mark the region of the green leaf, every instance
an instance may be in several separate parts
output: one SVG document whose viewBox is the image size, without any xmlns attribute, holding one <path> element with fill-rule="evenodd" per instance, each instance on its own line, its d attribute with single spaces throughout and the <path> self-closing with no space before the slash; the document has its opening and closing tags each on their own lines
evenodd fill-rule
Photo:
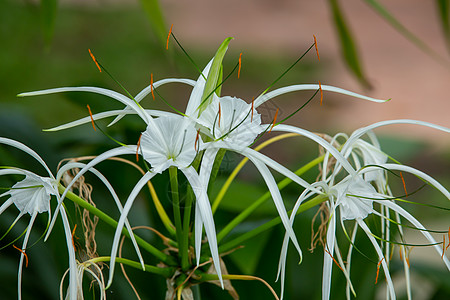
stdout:
<svg viewBox="0 0 450 300">
<path fill-rule="evenodd" d="M 378 2 L 375 0 L 363 0 L 370 6 L 395 29 L 407 39 L 416 46 L 435 60 L 440 63 L 445 63 L 449 68 L 450 63 L 444 58 L 436 52 L 431 48 L 424 42 L 413 33 L 404 26 L 389 12 Z M 447 2 L 447 23 L 448 21 L 448 1 L 438 1 L 441 2 Z"/>
<path fill-rule="evenodd" d="M 151 27 L 158 40 L 165 49 L 166 46 L 167 37 L 168 31 L 167 33 L 164 17 L 158 0 L 140 0 L 141 4 L 144 9 L 151 24 Z"/>
<path fill-rule="evenodd" d="M 336 28 L 338 32 L 339 37 L 344 58 L 348 66 L 360 82 L 362 84 L 366 87 L 370 87 L 369 83 L 365 76 L 361 66 L 359 57 L 354 40 L 350 31 L 343 16 L 337 0 L 330 0 L 331 7 Z"/>
<path fill-rule="evenodd" d="M 41 0 L 41 11 L 42 27 L 46 44 L 49 45 L 51 42 L 53 36 L 54 30 L 54 26 L 56 17 L 58 2 L 58 0 Z"/>
<path fill-rule="evenodd" d="M 438 7 L 441 20 L 441 24 L 449 52 L 450 50 L 450 0 L 437 0 L 436 2 Z"/>
<path fill-rule="evenodd" d="M 228 45 L 233 38 L 229 37 L 223 41 L 216 53 L 213 60 L 206 82 L 205 87 L 202 98 L 202 101 L 198 109 L 199 111 L 199 116 L 206 108 L 210 104 L 212 100 L 212 93 L 216 90 L 218 82 L 221 77 L 222 62 L 225 54 L 228 48 Z"/>
</svg>

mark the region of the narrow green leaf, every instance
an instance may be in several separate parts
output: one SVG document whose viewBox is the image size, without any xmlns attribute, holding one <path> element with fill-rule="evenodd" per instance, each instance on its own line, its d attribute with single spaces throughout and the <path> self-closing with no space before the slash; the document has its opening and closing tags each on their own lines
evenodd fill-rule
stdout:
<svg viewBox="0 0 450 300">
<path fill-rule="evenodd" d="M 449 52 L 450 50 L 450 0 L 436 0 L 436 4 L 437 4 L 441 20 L 441 24 Z"/>
<path fill-rule="evenodd" d="M 54 26 L 56 17 L 58 2 L 58 0 L 41 0 L 41 21 L 45 42 L 48 46 L 50 44 L 53 36 L 54 30 Z"/>
<path fill-rule="evenodd" d="M 362 69 L 357 49 L 354 40 L 339 6 L 338 0 L 329 0 L 330 3 L 336 28 L 337 29 L 341 45 L 342 51 L 345 61 L 350 69 L 360 82 L 362 84 L 366 87 L 371 87 Z"/>
<path fill-rule="evenodd" d="M 216 53 L 211 66 L 206 82 L 205 87 L 202 98 L 202 101 L 198 109 L 199 111 L 199 116 L 203 112 L 210 103 L 212 101 L 212 97 L 211 93 L 216 89 L 218 81 L 221 76 L 222 62 L 225 54 L 228 48 L 228 45 L 233 38 L 229 37 L 230 38 L 225 39 L 223 43 L 220 46 Z"/>
<path fill-rule="evenodd" d="M 166 28 L 165 20 L 158 0 L 140 0 L 142 6 L 147 15 L 149 22 L 150 20 L 151 27 L 159 42 L 165 50 L 167 38 L 168 32 Z"/>
<path fill-rule="evenodd" d="M 450 62 L 444 58 L 430 47 L 413 33 L 404 26 L 389 12 L 376 0 L 363 0 L 370 6 L 395 29 L 407 39 L 417 47 L 434 59 L 440 63 L 445 63 L 450 68 Z M 447 8 L 447 19 L 448 17 L 448 6 Z M 449 2 L 447 1 L 439 1 L 442 2 Z"/>
</svg>

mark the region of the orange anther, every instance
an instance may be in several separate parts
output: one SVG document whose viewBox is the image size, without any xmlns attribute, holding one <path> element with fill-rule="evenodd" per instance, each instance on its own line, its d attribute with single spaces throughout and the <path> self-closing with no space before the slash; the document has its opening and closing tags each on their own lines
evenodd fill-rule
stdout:
<svg viewBox="0 0 450 300">
<path fill-rule="evenodd" d="M 380 266 L 383 260 L 384 260 L 384 256 L 379 262 L 377 265 L 377 270 L 375 284 L 377 284 L 379 274 Z"/>
<path fill-rule="evenodd" d="M 197 132 L 196 138 L 195 140 L 194 149 L 197 153 L 198 150 L 197 149 L 197 144 L 199 143 L 200 129 L 198 129 Z"/>
<path fill-rule="evenodd" d="M 154 101 L 155 99 L 154 93 L 153 82 L 153 73 L 151 73 L 151 78 L 150 82 L 151 92 L 153 99 Z"/>
<path fill-rule="evenodd" d="M 77 225 L 76 223 L 72 231 L 72 244 L 74 249 L 76 250 L 76 248 L 74 240 L 75 233 L 77 226 Z"/>
<path fill-rule="evenodd" d="M 19 251 L 24 255 L 25 259 L 25 266 L 28 267 L 28 258 L 25 252 L 25 250 L 23 250 L 14 245 L 13 246 L 14 248 Z"/>
<path fill-rule="evenodd" d="M 166 50 L 168 50 L 169 43 L 169 39 L 172 32 L 173 24 L 172 24 L 169 31 L 166 43 Z"/>
<path fill-rule="evenodd" d="M 254 97 L 252 98 L 251 111 L 251 123 L 253 119 L 254 105 Z"/>
<path fill-rule="evenodd" d="M 89 53 L 91 57 L 95 63 L 100 72 L 102 72 L 101 68 L 99 64 L 96 59 L 92 53 L 90 49 L 88 49 Z"/>
<path fill-rule="evenodd" d="M 141 134 L 138 140 L 136 152 L 136 160 L 138 163 L 139 159 L 139 154 L 138 156 L 139 152 L 139 151 L 142 135 L 143 134 Z"/>
<path fill-rule="evenodd" d="M 344 271 L 341 266 L 340 266 L 336 260 L 327 249 L 323 249 L 327 252 L 325 253 L 328 253 L 333 260 L 336 265 L 340 268 L 343 273 Z"/>
<path fill-rule="evenodd" d="M 318 81 L 319 85 L 320 95 L 320 105 L 322 105 L 323 99 L 323 92 L 322 88 L 321 83 L 322 82 Z"/>
<path fill-rule="evenodd" d="M 444 257 L 446 248 L 445 245 L 446 244 L 445 239 L 445 235 L 443 235 L 442 250 L 442 252 L 441 259 L 445 258 Z"/>
<path fill-rule="evenodd" d="M 87 104 L 87 107 L 90 115 L 91 121 L 94 131 L 96 131 L 96 129 L 93 117 L 89 104 Z"/>
<path fill-rule="evenodd" d="M 448 237 L 449 243 L 446 248 L 447 250 L 450 246 L 450 227 L 449 225 Z"/>
<path fill-rule="evenodd" d="M 279 110 L 278 108 L 277 108 L 273 122 L 271 129 L 269 130 L 269 134 L 270 133 L 275 125 L 277 117 Z"/>
<path fill-rule="evenodd" d="M 218 108 L 218 119 L 219 117 L 218 122 L 218 127 L 220 127 L 221 113 L 221 106 L 219 101 Z"/>
<path fill-rule="evenodd" d="M 242 53 L 240 53 L 239 60 L 238 75 L 238 80 L 240 76 L 241 67 L 241 63 Z"/>
<path fill-rule="evenodd" d="M 400 176 L 402 181 L 405 193 L 405 196 L 408 196 L 407 189 L 406 191 L 406 186 L 404 178 L 402 174 L 402 172 L 400 172 Z"/>
<path fill-rule="evenodd" d="M 319 51 L 318 50 L 317 41 L 315 35 L 313 35 L 314 39 L 314 43 L 316 51 L 317 56 L 319 61 L 320 61 Z"/>
</svg>

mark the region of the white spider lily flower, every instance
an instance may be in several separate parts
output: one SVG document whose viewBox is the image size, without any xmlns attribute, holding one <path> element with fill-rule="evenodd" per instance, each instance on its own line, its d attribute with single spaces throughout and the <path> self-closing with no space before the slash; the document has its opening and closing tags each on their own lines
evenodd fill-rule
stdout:
<svg viewBox="0 0 450 300">
<path fill-rule="evenodd" d="M 34 151 L 22 143 L 6 138 L 0 137 L 0 143 L 14 147 L 23 151 L 34 158 L 45 168 L 48 173 L 49 177 L 42 177 L 25 170 L 13 168 L 4 169 L 0 170 L 0 175 L 7 175 L 12 174 L 25 175 L 25 179 L 15 184 L 11 190 L 0 195 L 1 198 L 8 195 L 11 197 L 0 206 L 0 215 L 10 206 L 14 203 L 20 212 L 13 225 L 24 215 L 28 213 L 31 217 L 27 229 L 22 246 L 18 272 L 18 299 L 21 299 L 21 288 L 23 261 L 25 257 L 26 248 L 34 222 L 38 214 L 48 212 L 50 221 L 51 215 L 49 202 L 53 194 L 59 199 L 59 194 L 56 180 L 48 167 L 40 156 Z M 65 211 L 63 208 L 61 212 L 69 258 L 70 281 L 73 285 L 76 280 L 76 274 L 75 253 L 72 244 L 72 236 L 68 219 Z M 75 299 L 76 293 L 76 289 L 72 288 L 68 291 L 72 299 Z"/>
</svg>

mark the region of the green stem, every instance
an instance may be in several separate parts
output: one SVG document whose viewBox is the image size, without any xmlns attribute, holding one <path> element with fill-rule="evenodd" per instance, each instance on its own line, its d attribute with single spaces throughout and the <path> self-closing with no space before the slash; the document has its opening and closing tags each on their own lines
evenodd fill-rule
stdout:
<svg viewBox="0 0 450 300">
<path fill-rule="evenodd" d="M 218 243 L 228 234 L 239 224 L 243 221 L 253 212 L 261 205 L 269 199 L 271 195 L 270 192 L 267 192 L 255 201 L 252 205 L 248 207 L 237 216 L 227 225 L 222 230 L 217 236 Z M 296 175 L 300 176 L 309 170 L 313 167 L 322 162 L 324 158 L 324 154 L 303 166 L 296 171 L 295 172 Z M 277 184 L 280 191 L 290 183 L 293 181 L 289 178 L 285 178 Z"/>
<path fill-rule="evenodd" d="M 81 198 L 70 191 L 68 191 L 66 197 L 68 199 L 79 205 L 81 207 L 87 210 L 91 213 L 99 217 L 103 221 L 114 228 L 117 228 L 117 222 L 112 218 L 97 208 L 93 206 Z M 178 265 L 174 258 L 162 252 L 153 246 L 137 235 L 133 233 L 136 241 L 142 248 L 146 250 L 160 260 L 169 265 Z M 122 232 L 125 236 L 130 237 L 130 234 L 125 227 L 122 230 Z M 61 194 L 67 189 L 63 186 L 59 184 L 59 190 Z"/>
<path fill-rule="evenodd" d="M 163 276 L 163 277 L 168 278 L 172 277 L 176 269 L 173 267 L 158 267 L 146 264 L 144 264 L 145 270 L 147 272 Z M 142 266 L 141 263 L 133 261 L 128 259 L 116 257 L 116 262 L 130 266 L 140 270 L 142 270 Z M 94 263 L 101 262 L 109 262 L 111 258 L 106 256 L 104 257 L 97 257 L 89 260 L 88 262 Z"/>
<path fill-rule="evenodd" d="M 183 233 L 181 216 L 180 207 L 179 195 L 178 186 L 177 168 L 172 166 L 169 169 L 170 182 L 171 186 L 172 195 L 173 209 L 175 224 L 177 240 L 179 246 L 179 254 L 180 258 L 187 255 L 186 251 L 182 248 L 183 244 Z"/>
<path fill-rule="evenodd" d="M 247 240 L 252 238 L 261 233 L 281 223 L 281 217 L 276 217 L 270 221 L 244 234 L 243 234 L 236 238 L 226 243 L 219 247 L 219 253 L 226 252 L 240 245 Z M 314 198 L 306 202 L 300 206 L 296 214 L 296 215 L 312 208 L 327 200 L 329 198 L 325 195 L 319 195 Z M 293 211 L 291 209 L 290 213 Z"/>
<path fill-rule="evenodd" d="M 186 192 L 187 193 L 186 198 L 186 203 L 184 211 L 183 224 L 183 235 L 182 240 L 180 245 L 181 248 L 186 250 L 186 255 L 182 255 L 181 258 L 181 266 L 183 271 L 186 271 L 189 267 L 189 259 L 188 261 L 189 254 L 188 247 L 189 249 L 189 244 L 190 222 L 191 212 L 193 201 L 193 194 L 192 189 L 189 185 Z"/>
</svg>

